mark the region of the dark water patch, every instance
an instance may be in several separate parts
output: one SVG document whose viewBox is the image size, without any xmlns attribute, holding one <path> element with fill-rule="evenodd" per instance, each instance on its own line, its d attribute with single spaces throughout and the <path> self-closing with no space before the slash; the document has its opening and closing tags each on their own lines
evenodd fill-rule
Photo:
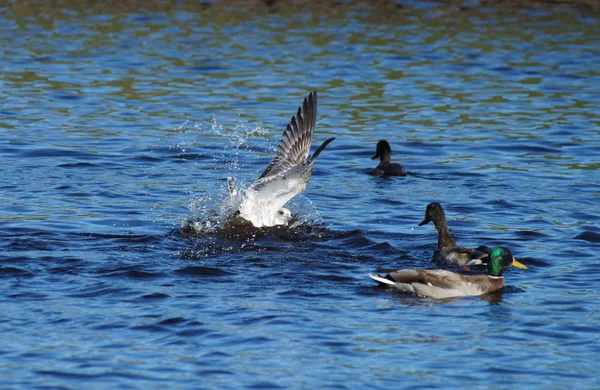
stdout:
<svg viewBox="0 0 600 390">
<path fill-rule="evenodd" d="M 37 62 L 43 62 L 41 63 L 47 62 L 51 62 L 55 60 L 50 56 L 38 56 L 33 58 L 32 57 L 32 61 Z"/>
<path fill-rule="evenodd" d="M 600 215 L 594 214 L 592 214 L 594 210 L 585 210 L 588 212 L 586 212 L 582 210 L 578 210 L 578 211 L 571 212 L 570 217 L 576 220 L 584 221 L 588 222 L 589 221 L 596 221 L 600 220 Z"/>
<path fill-rule="evenodd" d="M 224 351 L 213 350 L 203 355 L 201 355 L 205 358 L 210 359 L 214 359 L 229 358 L 232 356 L 231 354 Z"/>
<path fill-rule="evenodd" d="M 203 377 L 222 376 L 235 375 L 235 373 L 230 371 L 224 370 L 212 369 L 208 369 L 210 370 L 200 370 L 196 371 L 195 375 Z"/>
<path fill-rule="evenodd" d="M 344 246 L 348 249 L 352 249 L 363 248 L 371 246 L 375 244 L 372 240 L 367 237 L 364 231 L 360 230 L 353 230 L 355 231 L 343 232 L 338 234 L 335 238 L 342 241 Z"/>
<path fill-rule="evenodd" d="M 43 376 L 50 376 L 58 378 L 73 380 L 87 380 L 98 379 L 104 381 L 110 378 L 120 378 L 136 380 L 149 380 L 163 382 L 169 381 L 166 379 L 140 375 L 136 375 L 123 372 L 104 372 L 96 374 L 92 373 L 77 373 L 66 371 L 42 370 L 38 370 L 36 373 Z"/>
<path fill-rule="evenodd" d="M 178 274 L 186 276 L 227 276 L 236 275 L 236 273 L 223 270 L 218 268 L 202 266 L 188 266 L 186 267 L 180 268 L 175 271 Z"/>
<path fill-rule="evenodd" d="M 508 146 L 498 145 L 493 148 L 496 150 L 500 150 L 508 152 L 526 152 L 532 154 L 540 154 L 545 155 L 550 154 L 555 155 L 561 153 L 560 149 L 553 148 L 536 145 L 531 145 L 527 144 L 519 143 L 517 148 L 513 145 Z"/>
<path fill-rule="evenodd" d="M 413 59 L 414 58 L 401 55 L 396 55 L 387 57 L 385 58 L 387 59 L 399 61 L 413 61 Z"/>
<path fill-rule="evenodd" d="M 98 275 L 106 277 L 122 277 L 134 279 L 141 279 L 160 278 L 165 276 L 165 274 L 161 272 L 151 272 L 142 270 L 140 266 L 122 266 L 112 269 L 105 269 L 96 271 Z"/>
<path fill-rule="evenodd" d="M 293 227 L 283 226 L 265 227 L 257 228 L 251 225 L 246 225 L 227 227 L 213 231 L 198 232 L 189 225 L 172 234 L 185 238 L 196 238 L 200 239 L 205 238 L 211 239 L 210 244 L 220 241 L 232 244 L 244 244 L 241 246 L 236 246 L 240 251 L 246 248 L 254 242 L 260 241 L 262 246 L 266 243 L 278 244 L 284 242 L 296 242 L 321 241 L 327 240 L 335 236 L 336 233 L 322 227 L 305 224 Z M 206 246 L 206 241 L 188 242 L 194 245 L 200 243 Z M 221 247 L 227 247 L 223 245 L 218 245 Z M 276 249 L 276 246 L 270 249 Z"/>
<path fill-rule="evenodd" d="M 286 388 L 286 387 L 278 385 L 274 383 L 262 381 L 260 382 L 253 383 L 248 385 L 247 388 L 252 389 L 282 389 Z"/>
<path fill-rule="evenodd" d="M 485 64 L 480 62 L 472 61 L 467 61 L 463 62 L 454 64 L 451 64 L 450 68 L 456 68 L 460 69 L 465 68 L 484 68 Z"/>
<path fill-rule="evenodd" d="M 542 217 L 532 216 L 526 220 L 526 224 L 531 226 L 536 228 L 538 230 L 531 230 L 539 234 L 545 234 L 541 232 L 545 229 L 552 229 L 555 225 L 553 221 L 545 219 Z M 528 210 L 529 213 L 538 213 L 538 210 Z M 537 203 L 543 202 L 541 199 L 536 202 Z M 522 225 L 526 225 L 524 224 L 519 224 L 519 228 Z"/>
<path fill-rule="evenodd" d="M 245 260 L 247 264 L 248 263 L 249 263 L 254 267 L 255 267 L 263 269 L 269 268 L 269 264 L 266 264 L 263 260 L 262 258 L 249 258 Z"/>
<path fill-rule="evenodd" d="M 48 295 L 34 292 L 17 292 L 19 293 L 14 293 L 7 296 L 10 298 L 21 300 L 33 300 L 35 301 L 40 300 L 44 300 L 48 299 Z"/>
<path fill-rule="evenodd" d="M 163 238 L 158 236 L 139 234 L 121 234 L 99 233 L 75 233 L 75 236 L 81 237 L 95 241 L 101 241 L 108 240 L 113 243 L 134 244 L 142 244 L 157 243 L 161 242 Z"/>
<path fill-rule="evenodd" d="M 498 66 L 494 67 L 491 67 L 490 70 L 501 73 L 505 74 L 509 74 L 513 75 L 519 73 L 513 67 L 507 66 Z"/>
<path fill-rule="evenodd" d="M 81 273 L 86 271 L 87 263 L 77 260 L 73 261 L 64 263 L 67 265 L 52 266 L 48 267 L 47 268 L 48 273 L 54 275 L 77 275 Z M 54 262 L 57 263 L 63 263 L 59 259 L 55 259 Z"/>
<path fill-rule="evenodd" d="M 250 325 L 254 324 L 271 322 L 271 321 L 280 317 L 281 316 L 275 315 L 264 315 L 262 316 L 256 317 L 246 318 L 240 321 L 236 322 L 236 325 Z"/>
<path fill-rule="evenodd" d="M 510 202 L 504 199 L 495 199 L 487 201 L 483 204 L 490 205 L 492 205 L 499 208 L 507 209 L 511 209 L 521 207 L 518 205 Z M 487 186 L 495 186 L 493 185 L 487 184 L 489 185 Z"/>
<path fill-rule="evenodd" d="M 274 326 L 290 326 L 294 327 L 297 323 L 297 321 L 291 319 L 287 319 L 283 318 L 285 319 L 276 319 L 269 321 L 266 322 L 265 325 Z"/>
<path fill-rule="evenodd" d="M 379 258 L 371 255 L 367 255 L 360 254 L 356 255 L 351 255 L 351 258 L 356 260 L 358 262 L 364 264 L 369 264 L 378 261 L 380 261 Z"/>
<path fill-rule="evenodd" d="M 393 206 L 401 206 L 405 204 L 403 201 L 395 199 L 387 198 L 381 198 L 377 200 L 379 203 L 388 205 Z"/>
<path fill-rule="evenodd" d="M 194 67 L 189 67 L 188 69 L 195 72 L 204 73 L 214 73 L 223 72 L 227 71 L 227 68 L 220 66 L 192 66 Z"/>
<path fill-rule="evenodd" d="M 250 337 L 243 337 L 235 340 L 236 344 L 241 345 L 246 344 L 259 346 L 273 342 L 273 340 L 269 338 L 261 336 L 252 336 Z"/>
<path fill-rule="evenodd" d="M 528 291 L 524 289 L 513 285 L 507 284 L 506 284 L 503 289 L 501 293 L 496 293 L 499 294 L 510 294 L 525 293 Z"/>
<path fill-rule="evenodd" d="M 350 348 L 354 345 L 352 343 L 340 341 L 324 341 L 316 344 L 318 344 L 318 345 L 329 348 Z M 342 353 L 346 354 L 349 352 L 346 350 L 342 350 L 340 351 L 335 352 L 338 353 Z"/>
<path fill-rule="evenodd" d="M 530 335 L 534 334 L 538 337 L 543 337 L 556 340 L 567 340 L 571 339 L 575 337 L 573 333 L 566 331 L 568 330 L 562 331 L 550 330 L 541 328 L 533 329 L 524 328 L 519 331 L 521 332 Z"/>
<path fill-rule="evenodd" d="M 146 300 L 158 300 L 168 298 L 172 297 L 171 296 L 167 294 L 157 292 L 157 293 L 146 294 L 140 297 L 143 299 Z"/>
<path fill-rule="evenodd" d="M 488 175 L 471 171 L 451 172 L 444 172 L 444 175 L 440 174 L 417 172 L 411 172 L 410 175 L 420 179 L 435 181 L 456 181 L 457 179 L 468 178 L 478 179 L 482 178 L 486 178 Z M 478 181 L 473 182 L 469 182 L 463 183 L 461 185 L 469 186 L 473 186 L 482 185 L 482 182 Z"/>
<path fill-rule="evenodd" d="M 60 91 L 53 91 L 52 94 L 53 97 L 58 99 L 70 101 L 74 101 L 83 99 L 83 97 L 74 93 L 67 91 L 62 91 L 58 90 Z"/>
<path fill-rule="evenodd" d="M 168 329 L 164 327 L 157 324 L 148 324 L 146 325 L 142 325 L 134 326 L 130 327 L 131 330 L 136 331 L 141 331 L 153 333 L 164 333 L 169 331 Z"/>
<path fill-rule="evenodd" d="M 173 156 L 172 157 L 172 158 L 180 160 L 190 161 L 199 160 L 211 160 L 214 158 L 211 156 L 203 154 L 191 153 L 180 153 Z"/>
<path fill-rule="evenodd" d="M 79 162 L 77 163 L 65 163 L 59 164 L 55 167 L 62 168 L 80 168 L 97 167 L 98 165 L 88 162 Z"/>
<path fill-rule="evenodd" d="M 201 328 L 198 328 L 194 329 L 187 329 L 177 332 L 175 336 L 185 338 L 191 337 L 191 338 L 199 336 L 202 336 L 213 332 L 212 330 Z"/>
<path fill-rule="evenodd" d="M 35 274 L 29 271 L 15 267 L 9 267 L 11 266 L 7 267 L 0 267 L 0 277 L 31 277 L 35 276 Z"/>
<path fill-rule="evenodd" d="M 344 283 L 354 283 L 356 278 L 352 277 L 345 276 L 332 274 L 312 274 L 311 277 L 320 280 L 329 282 Z"/>
<path fill-rule="evenodd" d="M 372 245 L 366 249 L 374 255 L 377 253 L 383 255 L 397 255 L 403 253 L 403 252 L 392 245 L 386 242 L 381 242 L 383 243 L 379 243 Z"/>
<path fill-rule="evenodd" d="M 303 290 L 297 289 L 291 289 L 282 291 L 276 293 L 280 296 L 302 297 L 308 297 L 312 298 L 319 297 L 333 297 L 333 295 L 329 293 L 315 293 Z"/>
<path fill-rule="evenodd" d="M 551 237 L 547 234 L 542 233 L 538 231 L 524 230 L 518 230 L 513 232 L 514 235 L 520 238 L 527 239 L 543 239 Z"/>
<path fill-rule="evenodd" d="M 89 159 L 93 160 L 97 158 L 97 156 L 93 154 L 83 152 L 79 150 L 73 149 L 67 149 L 57 147 L 53 148 L 45 148 L 21 149 L 19 152 L 19 157 L 26 158 L 64 157 L 78 158 L 85 159 Z"/>
<path fill-rule="evenodd" d="M 89 328 L 93 330 L 106 331 L 115 330 L 129 328 L 131 324 L 122 321 L 121 322 L 101 323 L 103 324 L 95 325 L 94 325 Z"/>
<path fill-rule="evenodd" d="M 583 326 L 575 324 L 571 324 L 568 328 L 568 331 L 576 333 L 584 333 L 597 334 L 598 330 L 599 329 L 595 326 Z"/>
<path fill-rule="evenodd" d="M 600 234 L 595 232 L 587 231 L 585 231 L 581 233 L 572 238 L 575 240 L 581 240 L 586 241 L 592 243 L 600 243 Z"/>
<path fill-rule="evenodd" d="M 162 161 L 162 159 L 161 158 L 147 155 L 134 155 L 133 157 L 129 157 L 129 161 L 130 160 L 134 162 L 143 162 L 154 163 Z"/>
<path fill-rule="evenodd" d="M 76 298 L 95 298 L 109 295 L 110 296 L 123 297 L 125 292 L 129 292 L 129 289 L 124 287 L 124 288 L 109 287 L 104 284 L 97 283 L 92 286 L 81 288 L 67 295 Z"/>
<path fill-rule="evenodd" d="M 166 325 L 164 326 L 175 325 L 179 325 L 187 322 L 187 320 L 185 318 L 181 317 L 173 317 L 164 320 L 160 322 L 160 325 Z"/>
<path fill-rule="evenodd" d="M 19 238 L 11 239 L 7 247 L 8 250 L 13 251 L 43 251 L 48 252 L 53 250 L 53 248 L 47 240 L 40 239 L 29 237 L 24 238 L 20 237 Z"/>
</svg>

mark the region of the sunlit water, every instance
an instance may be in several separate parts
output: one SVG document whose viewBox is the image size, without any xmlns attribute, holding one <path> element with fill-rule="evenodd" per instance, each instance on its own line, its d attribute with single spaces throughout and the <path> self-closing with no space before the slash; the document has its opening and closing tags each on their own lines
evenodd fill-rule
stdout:
<svg viewBox="0 0 600 390">
<path fill-rule="evenodd" d="M 478 387 L 580 388 L 600 386 L 598 372 L 600 308 L 600 120 L 599 19 L 579 10 L 496 11 L 443 8 L 338 8 L 312 13 L 225 8 L 117 9 L 84 6 L 62 9 L 29 6 L 23 2 L 0 8 L 0 133 L 0 297 L 0 387 L 7 388 L 272 388 L 385 388 Z M 313 148 L 331 135 L 337 138 L 320 156 L 307 189 L 290 207 L 306 222 L 298 229 L 273 229 L 242 237 L 218 232 L 197 236 L 181 228 L 190 217 L 204 221 L 227 196 L 227 175 L 246 188 L 264 169 L 289 118 L 311 90 L 319 90 L 319 112 Z M 442 202 L 456 240 L 463 245 L 506 245 L 530 269 L 506 271 L 507 288 L 494 296 L 437 301 L 418 298 L 377 287 L 366 274 L 406 267 L 428 267 L 437 240 L 433 225 L 417 227 L 428 202 Z M 367 175 L 377 140 L 389 140 L 396 160 L 413 174 L 385 180 Z"/>
</svg>

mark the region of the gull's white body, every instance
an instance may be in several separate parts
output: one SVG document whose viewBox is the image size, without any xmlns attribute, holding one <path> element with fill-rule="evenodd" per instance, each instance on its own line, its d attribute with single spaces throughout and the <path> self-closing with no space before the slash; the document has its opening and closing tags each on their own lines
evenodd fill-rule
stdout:
<svg viewBox="0 0 600 390">
<path fill-rule="evenodd" d="M 238 209 L 242 218 L 249 221 L 256 227 L 283 225 L 288 223 L 292 219 L 290 210 L 283 207 L 286 203 L 304 190 L 307 184 L 308 180 L 304 181 L 301 177 L 295 177 L 288 175 L 287 179 L 276 179 L 270 182 L 266 183 L 265 187 L 256 189 L 255 184 L 262 184 L 257 181 L 247 189 Z"/>
</svg>

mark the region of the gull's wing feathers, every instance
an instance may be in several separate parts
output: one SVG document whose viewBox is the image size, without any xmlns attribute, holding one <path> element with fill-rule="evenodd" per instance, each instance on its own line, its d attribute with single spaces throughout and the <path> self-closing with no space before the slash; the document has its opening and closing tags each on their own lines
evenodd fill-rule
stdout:
<svg viewBox="0 0 600 390">
<path fill-rule="evenodd" d="M 317 101 L 317 92 L 315 91 L 305 98 L 296 115 L 292 117 L 290 124 L 288 124 L 278 145 L 275 156 L 266 169 L 259 178 L 259 180 L 266 177 L 275 176 L 294 166 L 304 163 L 308 156 L 316 123 Z"/>
</svg>

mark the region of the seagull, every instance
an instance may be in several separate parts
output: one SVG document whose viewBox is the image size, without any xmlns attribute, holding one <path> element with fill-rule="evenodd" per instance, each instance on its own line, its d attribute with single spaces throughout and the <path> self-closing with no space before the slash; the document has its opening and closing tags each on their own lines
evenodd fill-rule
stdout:
<svg viewBox="0 0 600 390">
<path fill-rule="evenodd" d="M 312 169 L 318 156 L 335 138 L 329 138 L 309 157 L 316 121 L 317 105 L 317 91 L 304 98 L 303 104 L 291 119 L 278 144 L 275 156 L 261 175 L 243 194 L 236 189 L 232 179 L 228 177 L 228 186 L 230 195 L 233 199 L 242 196 L 237 210 L 230 219 L 230 224 L 250 223 L 255 227 L 267 227 L 288 224 L 292 219 L 291 211 L 283 206 L 303 191 L 312 175 Z"/>
</svg>

